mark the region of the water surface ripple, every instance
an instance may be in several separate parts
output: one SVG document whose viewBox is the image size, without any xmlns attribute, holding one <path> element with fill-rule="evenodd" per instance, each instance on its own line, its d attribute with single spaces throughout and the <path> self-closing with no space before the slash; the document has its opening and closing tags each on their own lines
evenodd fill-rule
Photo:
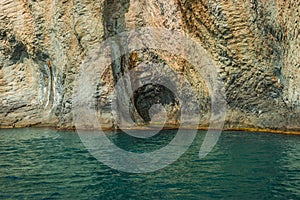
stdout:
<svg viewBox="0 0 300 200">
<path fill-rule="evenodd" d="M 176 162 L 161 170 L 146 174 L 128 174 L 111 169 L 99 162 L 89 154 L 76 133 L 43 129 L 0 129 L 0 199 L 146 199 L 214 199 L 218 198 L 231 199 L 300 199 L 300 137 L 291 135 L 280 135 L 264 133 L 224 132 L 214 149 L 205 159 L 199 159 L 198 154 L 205 132 L 199 131 L 197 138 L 187 152 Z M 112 141 L 120 147 L 132 151 L 139 152 L 152 151 L 165 145 L 174 137 L 176 131 L 165 131 L 156 137 L 145 140 L 131 138 L 123 133 L 112 132 L 108 134 Z"/>
</svg>

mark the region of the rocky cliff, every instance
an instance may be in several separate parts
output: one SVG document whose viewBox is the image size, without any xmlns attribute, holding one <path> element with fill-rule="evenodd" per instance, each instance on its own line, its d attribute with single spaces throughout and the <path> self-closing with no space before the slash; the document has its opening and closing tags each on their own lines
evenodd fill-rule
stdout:
<svg viewBox="0 0 300 200">
<path fill-rule="evenodd" d="M 220 81 L 224 82 L 227 106 L 227 113 L 225 127 L 233 129 L 246 128 L 272 129 L 285 131 L 300 130 L 300 57 L 299 53 L 300 41 L 299 32 L 300 2 L 295 0 L 242 0 L 238 1 L 210 0 L 177 0 L 173 1 L 155 0 L 113 0 L 109 1 L 79 0 L 66 0 L 60 1 L 42 0 L 38 1 L 28 0 L 0 0 L 0 127 L 47 126 L 62 128 L 73 128 L 72 113 L 73 94 L 82 64 L 106 39 L 123 32 L 144 27 L 158 27 L 186 33 L 201 45 L 209 54 L 218 68 Z M 211 111 L 209 95 L 204 81 L 188 62 L 167 52 L 149 48 L 126 54 L 107 67 L 99 85 L 102 95 L 95 95 L 95 101 L 100 117 L 107 127 L 117 127 L 110 108 L 114 86 L 126 71 L 145 64 L 158 63 L 170 66 L 176 73 L 180 73 L 188 80 L 196 93 L 198 104 L 203 113 L 200 126 L 204 127 L 208 125 L 208 116 Z M 130 111 L 132 119 L 137 122 L 150 122 L 149 109 L 153 104 L 162 102 L 166 109 L 170 123 L 178 123 L 178 104 L 168 90 L 155 85 L 142 87 L 133 94 Z M 147 71 L 140 71 L 133 76 L 133 81 L 150 76 Z M 181 93 L 187 95 L 191 94 L 185 86 L 176 83 Z M 117 47 L 121 52 L 126 50 L 126 45 Z"/>
</svg>

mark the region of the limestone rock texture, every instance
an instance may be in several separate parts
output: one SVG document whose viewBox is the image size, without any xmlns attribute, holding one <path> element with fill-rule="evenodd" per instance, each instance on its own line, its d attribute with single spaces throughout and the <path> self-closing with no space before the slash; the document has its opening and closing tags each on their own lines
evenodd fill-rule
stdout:
<svg viewBox="0 0 300 200">
<path fill-rule="evenodd" d="M 300 12 L 300 0 L 169 0 L 64 0 L 60 1 L 46 0 L 0 0 L 0 127 L 46 126 L 70 129 L 74 128 L 72 117 L 73 94 L 82 64 L 94 50 L 99 48 L 103 41 L 120 33 L 144 27 L 157 27 L 181 32 L 188 35 L 200 44 L 210 55 L 218 68 L 219 78 L 224 84 L 227 106 L 225 128 L 232 129 L 254 128 L 287 131 L 300 131 Z M 104 76 L 100 77 L 99 91 L 95 91 L 95 102 L 100 118 L 107 128 L 116 128 L 116 121 L 110 110 L 113 95 L 114 85 L 126 71 L 142 65 L 160 64 L 170 66 L 175 72 L 184 75 L 193 88 L 189 88 L 182 83 L 175 82 L 179 92 L 187 96 L 192 94 L 190 90 L 196 91 L 196 96 L 201 112 L 200 128 L 208 126 L 211 111 L 208 90 L 203 79 L 186 60 L 164 51 L 149 48 L 126 54 L 106 68 Z M 162 103 L 166 110 L 169 123 L 174 124 L 180 123 L 179 112 L 180 105 L 168 90 L 156 85 L 149 85 L 136 90 L 133 98 L 129 97 L 131 118 L 138 123 L 147 123 L 152 120 L 149 111 L 151 105 Z M 131 84 L 143 78 L 151 79 L 151 73 L 137 70 Z M 125 51 L 127 47 L 119 46 L 118 51 Z"/>
</svg>

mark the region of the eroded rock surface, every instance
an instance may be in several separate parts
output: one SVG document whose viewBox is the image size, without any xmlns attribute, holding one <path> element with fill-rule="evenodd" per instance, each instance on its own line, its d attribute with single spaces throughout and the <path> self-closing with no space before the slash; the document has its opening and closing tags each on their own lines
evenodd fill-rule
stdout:
<svg viewBox="0 0 300 200">
<path fill-rule="evenodd" d="M 112 1 L 76 0 L 55 1 L 47 0 L 1 0 L 0 8 L 0 127 L 19 127 L 35 125 L 73 128 L 72 113 L 73 92 L 83 61 L 108 38 L 125 31 L 143 27 L 159 27 L 186 33 L 203 46 L 211 56 L 218 67 L 220 78 L 225 83 L 227 106 L 226 128 L 265 128 L 285 130 L 300 130 L 300 57 L 299 53 L 300 41 L 299 32 L 300 2 L 293 0 L 246 0 L 242 1 L 204 0 L 200 1 L 186 0 L 165 1 L 161 0 L 116 0 Z M 144 49 L 134 52 L 126 52 L 126 46 L 119 46 L 118 51 L 127 53 L 107 67 L 99 85 L 99 91 L 95 91 L 95 100 L 101 119 L 109 129 L 117 126 L 110 109 L 114 86 L 123 74 L 142 65 L 160 64 L 171 67 L 175 72 L 183 75 L 190 83 L 196 93 L 199 106 L 202 112 L 200 126 L 207 126 L 211 110 L 209 94 L 204 80 L 188 62 L 167 52 L 154 49 Z M 169 116 L 168 122 L 172 124 L 178 123 L 178 105 L 171 95 L 162 88 L 153 85 L 139 90 L 132 101 L 130 110 L 132 118 L 139 123 L 147 123 L 149 119 L 148 109 L 154 104 L 161 102 L 172 102 L 168 108 Z M 148 71 L 137 71 L 128 85 L 140 83 L 138 79 L 151 78 Z M 183 84 L 176 82 L 180 92 L 187 96 L 192 94 Z M 165 100 L 157 91 L 165 94 Z"/>
</svg>

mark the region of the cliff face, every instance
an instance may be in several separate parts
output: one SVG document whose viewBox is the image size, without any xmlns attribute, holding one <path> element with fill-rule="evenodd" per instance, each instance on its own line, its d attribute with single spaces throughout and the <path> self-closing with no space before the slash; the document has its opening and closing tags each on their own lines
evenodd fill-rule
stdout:
<svg viewBox="0 0 300 200">
<path fill-rule="evenodd" d="M 300 2 L 292 0 L 276 0 L 210 1 L 178 0 L 174 1 L 154 0 L 116 0 L 112 1 L 76 0 L 55 1 L 47 0 L 1 0 L 0 5 L 0 127 L 41 125 L 68 128 L 72 128 L 72 112 L 73 92 L 82 62 L 107 38 L 119 33 L 141 27 L 157 27 L 186 32 L 204 47 L 214 60 L 220 73 L 220 77 L 225 85 L 227 104 L 226 128 L 252 127 L 291 130 L 300 129 L 300 61 L 299 51 L 300 41 L 299 35 Z M 111 98 L 114 85 L 126 70 L 153 62 L 167 64 L 177 72 L 184 75 L 195 89 L 200 109 L 204 111 L 201 122 L 203 126 L 208 124 L 207 116 L 210 112 L 210 102 L 204 82 L 189 63 L 166 52 L 150 49 L 145 49 L 125 55 L 106 69 L 106 75 L 102 77 L 103 95 L 97 97 L 99 112 L 107 127 L 113 127 L 115 123 L 110 111 Z M 177 114 L 178 106 L 169 93 L 163 88 L 158 88 L 164 95 L 159 95 L 156 85 L 146 88 L 141 88 L 135 95 L 131 113 L 135 121 L 149 121 L 148 110 L 152 104 L 159 102 L 170 103 L 169 116 L 170 123 L 177 123 Z M 134 79 L 149 77 L 146 71 L 138 73 Z M 184 86 L 179 84 L 182 93 L 191 94 Z M 124 51 L 125 46 L 119 46 L 119 51 Z"/>
</svg>

